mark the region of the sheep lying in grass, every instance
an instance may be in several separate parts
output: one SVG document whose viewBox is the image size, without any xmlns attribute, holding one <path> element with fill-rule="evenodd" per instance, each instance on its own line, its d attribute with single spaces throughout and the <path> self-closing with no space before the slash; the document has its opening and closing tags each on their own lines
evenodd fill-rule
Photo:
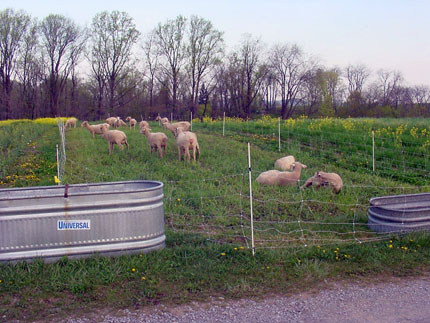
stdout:
<svg viewBox="0 0 430 323">
<path fill-rule="evenodd" d="M 182 152 L 184 156 L 184 160 L 190 161 L 190 150 L 193 149 L 193 160 L 196 161 L 196 151 L 200 157 L 200 150 L 196 134 L 192 132 L 187 131 L 183 131 L 183 127 L 178 127 L 175 132 L 176 142 L 178 149 L 179 162 L 181 159 Z"/>
<path fill-rule="evenodd" d="M 122 144 L 125 144 L 127 148 L 127 151 L 129 151 L 129 147 L 125 133 L 119 130 L 108 130 L 108 127 L 104 124 L 102 125 L 101 126 L 102 134 L 104 138 L 109 144 L 109 153 L 111 156 L 114 147 L 114 143 L 120 146 L 121 150 L 123 150 L 123 148 Z"/>
<path fill-rule="evenodd" d="M 127 123 L 128 121 L 131 129 L 132 127 L 134 130 L 137 123 L 137 120 L 132 118 L 133 117 L 128 116 L 126 119 Z"/>
<path fill-rule="evenodd" d="M 340 176 L 336 173 L 328 173 L 321 171 L 317 172 L 316 172 L 314 176 L 310 177 L 301 188 L 302 189 L 311 186 L 318 188 L 321 186 L 330 186 L 334 189 L 332 190 L 336 193 L 339 193 L 343 186 L 343 182 Z"/>
<path fill-rule="evenodd" d="M 160 122 L 158 123 L 161 125 L 164 123 L 169 122 L 169 119 L 165 117 L 163 118 L 160 117 L 160 115 L 158 115 L 155 120 Z"/>
<path fill-rule="evenodd" d="M 140 132 L 144 127 L 149 128 L 150 128 L 150 127 L 147 121 L 142 120 L 139 124 Z"/>
<path fill-rule="evenodd" d="M 151 133 L 149 127 L 143 127 L 140 131 L 140 133 L 145 135 L 147 137 L 148 143 L 150 147 L 150 154 L 152 154 L 153 148 L 156 152 L 158 149 L 161 159 L 163 156 L 163 150 L 165 155 L 167 141 L 167 137 L 165 133 L 159 132 L 155 133 Z"/>
<path fill-rule="evenodd" d="M 306 168 L 307 166 L 297 161 L 293 163 L 293 171 L 291 172 L 274 170 L 270 170 L 262 173 L 257 177 L 256 181 L 261 184 L 268 185 L 276 185 L 280 186 L 287 185 L 292 185 L 297 184 L 300 178 L 302 168 Z"/>
<path fill-rule="evenodd" d="M 172 123 L 166 122 L 162 124 L 164 128 L 170 130 L 175 137 L 176 137 L 177 131 L 175 130 L 179 128 L 180 127 L 181 127 L 183 131 L 187 131 L 190 129 L 191 125 L 189 122 L 185 121 L 179 121 L 181 122 Z"/>
<path fill-rule="evenodd" d="M 281 169 L 281 170 L 285 171 L 290 170 L 292 165 L 295 161 L 295 160 L 294 156 L 290 155 L 289 155 L 276 160 L 275 164 L 275 168 Z"/>
<path fill-rule="evenodd" d="M 104 125 L 106 125 L 108 129 L 109 128 L 109 124 L 105 123 L 103 124 L 91 125 L 87 122 L 89 121 L 83 121 L 81 125 L 81 127 L 86 127 L 92 135 L 93 139 L 95 136 L 95 134 L 102 134 L 101 126 Z"/>
<path fill-rule="evenodd" d="M 106 119 L 106 123 L 110 125 L 110 126 L 114 126 L 114 124 L 117 119 L 117 117 L 110 117 Z"/>
<path fill-rule="evenodd" d="M 73 117 L 68 119 L 67 119 L 65 124 L 65 128 L 69 128 L 70 127 L 71 129 L 72 125 L 75 129 L 76 127 L 77 119 Z"/>
</svg>

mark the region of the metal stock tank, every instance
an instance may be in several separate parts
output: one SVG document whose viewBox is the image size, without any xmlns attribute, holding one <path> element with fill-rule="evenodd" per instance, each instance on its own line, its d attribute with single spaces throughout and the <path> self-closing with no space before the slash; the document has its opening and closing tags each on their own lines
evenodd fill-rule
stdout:
<svg viewBox="0 0 430 323">
<path fill-rule="evenodd" d="M 0 262 L 27 260 L 35 258 L 42 258 L 49 263 L 65 256 L 73 258 L 87 256 L 97 253 L 110 256 L 131 253 L 140 253 L 163 248 L 165 244 L 163 198 L 163 183 L 155 181 L 130 181 L 21 188 L 0 189 Z"/>
</svg>

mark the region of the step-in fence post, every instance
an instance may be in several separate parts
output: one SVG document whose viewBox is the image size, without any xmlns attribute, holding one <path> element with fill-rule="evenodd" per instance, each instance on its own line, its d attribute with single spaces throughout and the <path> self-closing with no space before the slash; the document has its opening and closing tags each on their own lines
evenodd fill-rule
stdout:
<svg viewBox="0 0 430 323">
<path fill-rule="evenodd" d="M 372 158 L 373 172 L 375 172 L 375 139 L 374 132 L 372 129 Z"/>
<path fill-rule="evenodd" d="M 251 165 L 250 148 L 250 144 L 248 141 L 248 156 L 249 176 L 249 184 L 250 204 L 250 209 L 251 229 L 251 239 L 252 255 L 255 256 L 255 251 L 254 232 L 253 213 L 253 205 L 252 186 L 252 172 Z"/>
<path fill-rule="evenodd" d="M 280 118 L 278 118 L 278 143 L 279 153 L 281 150 L 281 139 L 280 124 Z"/>
</svg>

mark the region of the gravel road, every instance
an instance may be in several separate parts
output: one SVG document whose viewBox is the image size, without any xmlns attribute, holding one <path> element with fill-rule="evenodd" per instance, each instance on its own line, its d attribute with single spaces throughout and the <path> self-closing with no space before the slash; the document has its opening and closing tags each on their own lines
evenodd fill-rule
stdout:
<svg viewBox="0 0 430 323">
<path fill-rule="evenodd" d="M 248 323 L 257 322 L 340 322 L 344 323 L 355 322 L 430 322 L 430 276 L 415 278 L 392 279 L 388 282 L 356 283 L 333 283 L 326 288 L 311 292 L 302 293 L 290 296 L 272 296 L 262 299 L 225 300 L 221 298 L 214 299 L 205 303 L 193 303 L 188 305 L 170 306 L 161 305 L 139 310 L 127 310 L 115 313 L 93 313 L 85 317 L 69 319 L 61 322 L 121 322 L 125 323 L 134 322 L 200 322 L 244 322 Z"/>
</svg>

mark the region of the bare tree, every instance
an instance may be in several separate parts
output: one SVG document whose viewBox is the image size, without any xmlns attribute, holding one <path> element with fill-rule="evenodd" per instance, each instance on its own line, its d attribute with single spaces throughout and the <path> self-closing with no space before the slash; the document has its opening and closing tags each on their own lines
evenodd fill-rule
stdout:
<svg viewBox="0 0 430 323">
<path fill-rule="evenodd" d="M 399 102 L 398 98 L 399 92 L 403 78 L 400 72 L 396 71 L 389 71 L 381 69 L 377 71 L 379 90 L 379 95 L 380 93 L 379 100 L 380 104 L 385 106 L 392 105 L 397 107 Z"/>
<path fill-rule="evenodd" d="M 145 59 L 145 71 L 147 71 L 146 75 L 148 86 L 149 102 L 149 106 L 153 108 L 154 102 L 154 96 L 155 82 L 157 78 L 157 74 L 159 69 L 159 54 L 156 47 L 155 40 L 156 35 L 153 31 L 146 35 L 146 39 L 141 47 L 144 53 Z"/>
<path fill-rule="evenodd" d="M 357 64 L 359 65 L 348 65 L 345 70 L 346 77 L 348 81 L 348 85 L 349 95 L 350 95 L 355 92 L 361 94 L 363 90 L 365 82 L 366 82 L 370 75 L 370 71 L 366 66 L 362 64 Z"/>
<path fill-rule="evenodd" d="M 133 69 L 132 50 L 133 46 L 137 41 L 140 33 L 136 28 L 132 18 L 125 12 L 114 11 L 110 13 L 105 11 L 96 15 L 93 19 L 91 30 L 91 40 L 92 38 L 91 50 L 92 60 L 91 58 L 92 69 L 95 78 L 98 82 L 99 86 L 99 96 L 103 91 L 104 86 L 107 86 L 108 104 L 109 112 L 113 113 L 115 109 L 119 107 L 121 103 L 124 103 L 124 96 L 133 89 L 121 87 L 121 83 L 127 81 L 127 74 Z M 97 102 L 100 106 L 101 101 Z M 130 85 L 135 83 L 128 83 Z"/>
<path fill-rule="evenodd" d="M 188 66 L 188 73 L 189 71 L 191 85 L 190 90 L 190 101 L 194 108 L 198 103 L 198 98 L 200 85 L 207 72 L 220 60 L 220 56 L 223 52 L 223 45 L 222 32 L 215 30 L 211 22 L 202 18 L 193 15 L 190 20 L 189 39 L 187 48 Z"/>
<path fill-rule="evenodd" d="M 291 117 L 297 106 L 301 101 L 299 95 L 305 84 L 306 78 L 309 74 L 307 72 L 315 67 L 316 63 L 310 60 L 306 60 L 302 51 L 297 45 L 291 45 L 285 44 L 283 45 L 275 45 L 272 49 L 269 58 L 271 68 L 275 76 L 280 88 L 281 100 L 281 116 L 283 119 Z"/>
<path fill-rule="evenodd" d="M 80 43 L 82 39 L 83 32 L 72 20 L 61 15 L 57 15 L 51 14 L 42 21 L 40 28 L 42 35 L 42 47 L 47 60 L 46 64 L 49 70 L 49 74 L 46 81 L 49 95 L 50 116 L 56 116 L 59 112 L 59 99 L 72 69 L 74 66 L 73 58 L 76 47 L 80 47 Z"/>
<path fill-rule="evenodd" d="M 168 79 L 171 86 L 172 111 L 175 115 L 177 112 L 178 90 L 180 73 L 185 61 L 185 46 L 184 42 L 186 23 L 186 18 L 179 16 L 174 20 L 167 20 L 167 22 L 163 24 L 159 23 L 154 32 L 156 36 L 156 42 L 159 53 L 164 60 L 164 61 L 161 67 L 166 78 Z"/>
<path fill-rule="evenodd" d="M 0 118 L 10 118 L 10 106 L 12 87 L 12 77 L 16 69 L 17 56 L 22 45 L 24 36 L 30 24 L 30 17 L 22 11 L 15 12 L 13 9 L 6 9 L 0 12 L 0 82 L 1 87 L 0 106 Z M 3 110 L 3 114 L 2 116 L 1 110 Z"/>
</svg>

